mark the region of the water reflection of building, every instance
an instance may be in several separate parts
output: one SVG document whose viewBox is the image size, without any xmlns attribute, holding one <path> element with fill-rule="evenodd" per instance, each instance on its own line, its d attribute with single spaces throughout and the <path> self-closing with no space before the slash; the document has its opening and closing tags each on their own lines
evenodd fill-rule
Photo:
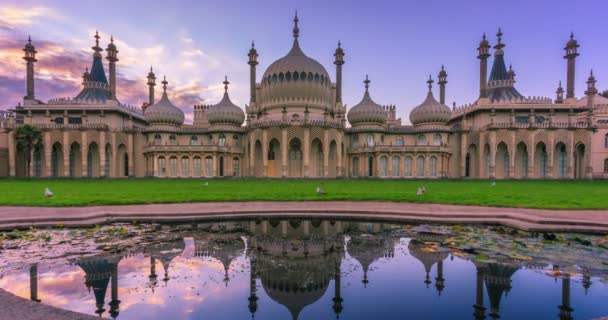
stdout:
<svg viewBox="0 0 608 320">
<path fill-rule="evenodd" d="M 437 272 L 435 288 L 440 296 L 445 286 L 445 280 L 443 277 L 443 262 L 449 255 L 449 250 L 438 247 L 434 244 L 428 244 L 422 241 L 415 239 L 411 239 L 408 245 L 408 249 L 411 255 L 422 263 L 426 273 L 424 282 L 428 288 L 431 283 L 430 276 L 430 272 L 434 264 L 437 264 Z"/>
<path fill-rule="evenodd" d="M 106 310 L 104 307 L 107 288 L 111 279 L 111 300 L 109 304 L 110 308 L 109 313 L 111 317 L 115 319 L 119 314 L 119 310 L 120 300 L 118 300 L 118 275 L 117 268 L 122 256 L 118 255 L 107 255 L 104 254 L 96 256 L 79 259 L 76 263 L 85 273 L 85 284 L 89 291 L 92 289 L 96 300 L 96 308 L 95 313 L 101 317 Z"/>
<path fill-rule="evenodd" d="M 390 229 L 389 225 L 379 223 L 350 222 L 347 227 L 351 233 L 347 246 L 348 253 L 361 264 L 363 271 L 363 277 L 362 282 L 365 288 L 369 282 L 368 277 L 369 267 L 376 261 L 382 258 L 390 259 L 394 257 L 395 238 L 388 235 L 386 231 Z"/>
<path fill-rule="evenodd" d="M 485 319 L 485 309 L 483 299 L 483 293 L 482 280 L 485 284 L 490 302 L 490 311 L 489 315 L 492 319 L 496 319 L 500 318 L 500 302 L 503 294 L 503 292 L 506 296 L 511 289 L 511 278 L 515 272 L 519 269 L 519 266 L 509 264 L 495 263 L 476 263 L 477 271 L 476 303 L 474 306 L 476 319 Z"/>
<path fill-rule="evenodd" d="M 161 242 L 145 246 L 144 249 L 144 255 L 150 257 L 150 271 L 149 278 L 150 280 L 149 285 L 153 293 L 158 284 L 156 270 L 156 260 L 159 259 L 163 267 L 164 273 L 163 281 L 164 281 L 166 285 L 169 280 L 169 269 L 171 261 L 182 253 L 185 247 L 184 240 L 180 237 L 170 239 L 166 239 Z"/>
<path fill-rule="evenodd" d="M 249 308 L 253 317 L 257 309 L 257 295 L 256 278 L 260 280 L 263 289 L 270 298 L 288 309 L 293 319 L 297 319 L 302 310 L 308 305 L 312 304 L 319 300 L 326 292 L 332 279 L 334 279 L 334 288 L 333 309 L 337 316 L 342 312 L 342 300 L 340 292 L 340 264 L 344 254 L 344 238 L 343 233 L 344 227 L 342 222 L 294 220 L 287 221 L 271 220 L 257 223 L 253 222 L 249 224 L 250 246 L 248 253 L 251 263 Z"/>
</svg>

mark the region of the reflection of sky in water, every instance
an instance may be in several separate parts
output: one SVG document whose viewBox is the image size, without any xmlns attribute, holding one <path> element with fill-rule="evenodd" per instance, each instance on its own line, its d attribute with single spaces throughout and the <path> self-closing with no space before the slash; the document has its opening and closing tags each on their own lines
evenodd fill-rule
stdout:
<svg viewBox="0 0 608 320">
<path fill-rule="evenodd" d="M 304 306 L 299 315 L 301 319 L 334 319 L 335 277 L 331 264 L 340 260 L 340 293 L 342 300 L 340 319 L 472 319 L 476 300 L 476 267 L 473 262 L 456 257 L 428 254 L 429 282 L 425 283 L 426 275 L 425 266 L 421 259 L 425 253 L 411 253 L 410 239 L 403 238 L 377 241 L 375 237 L 350 236 L 347 230 L 343 234 L 335 234 L 332 241 L 349 240 L 346 252 L 315 251 L 322 245 L 310 242 L 307 257 L 299 255 L 304 247 L 293 241 L 281 247 L 281 236 L 274 235 L 253 245 L 266 248 L 267 252 L 256 255 L 257 319 L 290 319 L 291 315 L 287 307 L 275 301 L 283 299 L 282 304 L 291 304 L 290 299 L 301 296 L 272 289 L 268 281 L 282 276 L 326 284 L 312 300 L 312 304 Z M 194 239 L 186 237 L 184 251 L 175 252 L 169 260 L 168 281 L 163 281 L 165 271 L 160 257 L 156 259 L 156 284 L 152 290 L 150 256 L 146 252 L 123 257 L 117 266 L 118 280 L 119 319 L 251 319 L 249 307 L 250 287 L 250 252 L 245 253 L 245 242 L 236 245 L 217 242 L 203 257 L 195 250 Z M 519 269 L 511 276 L 511 290 L 501 292 L 499 310 L 501 319 L 559 319 L 559 307 L 562 303 L 562 278 L 552 278 L 541 270 Z M 94 315 L 97 309 L 94 290 L 88 291 L 83 270 L 78 264 L 51 266 L 42 261 L 38 265 L 38 298 L 49 305 Z M 574 275 L 570 282 L 570 301 L 574 319 L 588 319 L 608 315 L 608 286 L 595 277 L 586 295 L 580 275 Z M 30 269 L 26 268 L 5 274 L 0 280 L 0 287 L 24 298 L 30 298 Z M 104 317 L 108 317 L 112 298 L 110 280 L 103 301 Z M 444 285 L 440 295 L 437 288 L 438 262 L 442 257 Z M 484 283 L 484 303 L 486 319 L 491 319 L 489 293 Z M 230 247 L 231 252 L 217 259 L 213 254 L 222 255 L 223 246 Z M 222 261 L 230 261 L 228 282 Z M 367 284 L 363 283 L 365 266 L 367 270 Z M 309 272 L 312 278 L 306 279 L 307 270 L 317 270 Z M 498 277 L 498 282 L 508 279 Z M 315 275 L 325 280 L 314 279 Z"/>
</svg>

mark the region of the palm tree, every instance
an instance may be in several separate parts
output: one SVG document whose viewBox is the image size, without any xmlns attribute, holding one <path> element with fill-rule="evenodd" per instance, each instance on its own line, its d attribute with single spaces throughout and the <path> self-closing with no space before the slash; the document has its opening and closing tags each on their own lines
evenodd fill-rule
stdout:
<svg viewBox="0 0 608 320">
<path fill-rule="evenodd" d="M 30 173 L 31 160 L 32 150 L 34 150 L 42 144 L 42 132 L 41 130 L 30 125 L 27 124 L 20 127 L 16 130 L 16 140 L 17 146 L 24 154 L 26 161 L 26 176 L 29 177 Z"/>
</svg>

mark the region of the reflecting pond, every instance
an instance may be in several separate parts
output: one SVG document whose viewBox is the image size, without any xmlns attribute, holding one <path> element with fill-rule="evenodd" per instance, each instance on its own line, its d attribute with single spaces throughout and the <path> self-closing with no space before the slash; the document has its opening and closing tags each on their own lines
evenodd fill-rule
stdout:
<svg viewBox="0 0 608 320">
<path fill-rule="evenodd" d="M 64 309 L 115 319 L 334 319 L 593 319 L 608 315 L 608 236 L 571 234 L 533 233 L 495 226 L 421 225 L 352 221 L 263 219 L 250 221 L 207 222 L 172 225 L 146 224 L 116 224 L 84 229 L 45 229 L 0 233 L 0 287 L 19 296 Z"/>
</svg>

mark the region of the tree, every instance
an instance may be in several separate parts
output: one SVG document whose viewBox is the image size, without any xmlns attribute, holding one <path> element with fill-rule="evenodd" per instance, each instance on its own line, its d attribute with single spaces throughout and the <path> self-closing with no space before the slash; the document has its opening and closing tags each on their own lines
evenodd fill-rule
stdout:
<svg viewBox="0 0 608 320">
<path fill-rule="evenodd" d="M 22 151 L 26 160 L 26 176 L 29 177 L 30 173 L 30 169 L 32 157 L 32 152 L 35 148 L 40 146 L 42 143 L 42 132 L 41 130 L 30 125 L 27 124 L 20 127 L 16 130 L 16 141 L 18 149 Z"/>
</svg>

